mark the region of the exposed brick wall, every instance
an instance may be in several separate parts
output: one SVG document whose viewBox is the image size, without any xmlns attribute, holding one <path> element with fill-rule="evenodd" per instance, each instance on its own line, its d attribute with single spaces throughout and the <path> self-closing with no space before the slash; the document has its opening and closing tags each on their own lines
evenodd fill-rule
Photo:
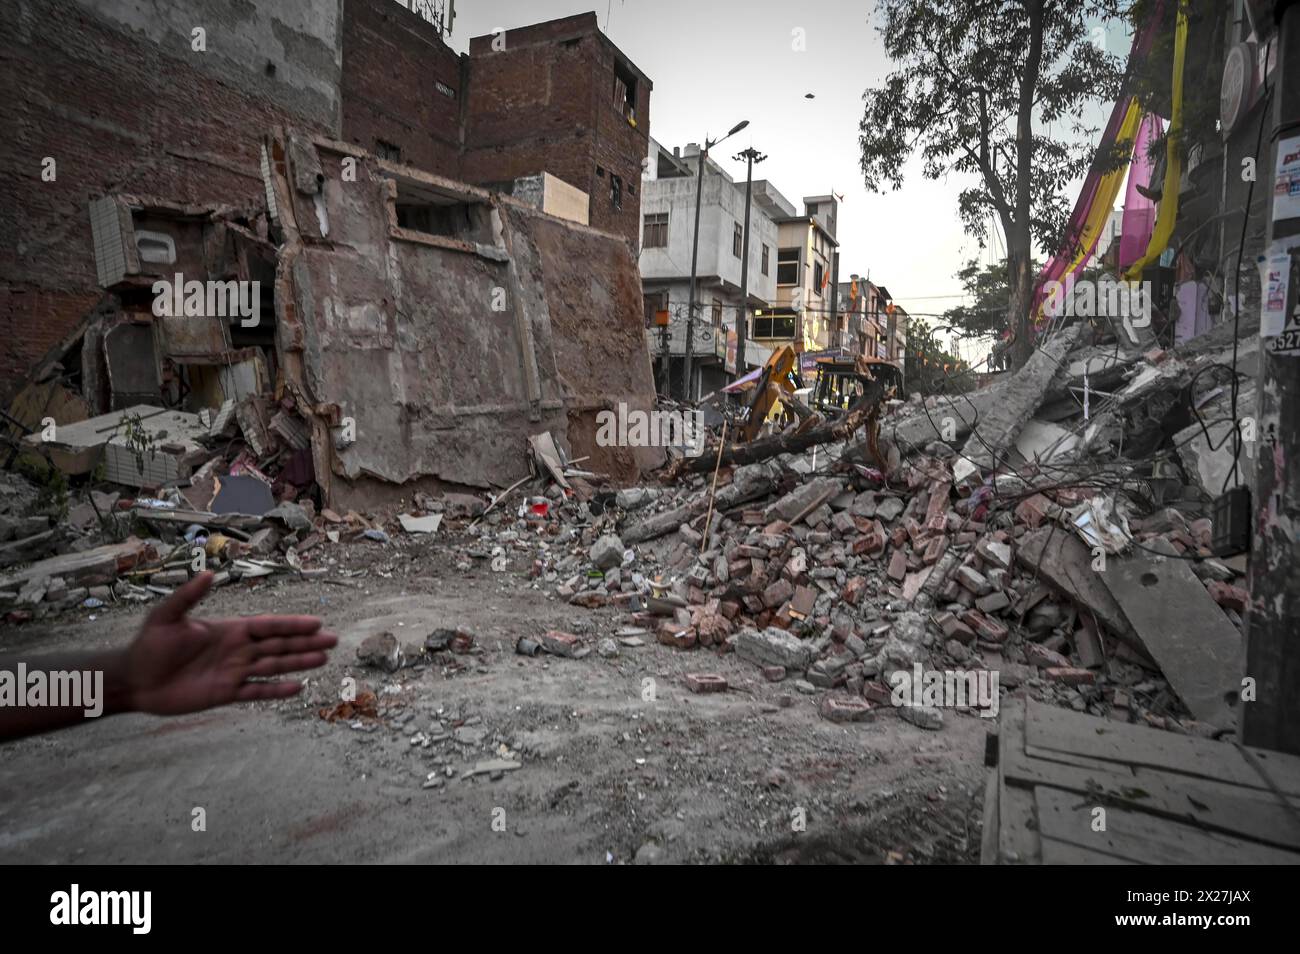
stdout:
<svg viewBox="0 0 1300 954">
<path fill-rule="evenodd" d="M 339 66 L 323 64 L 320 36 L 301 41 L 312 56 L 251 77 L 243 60 L 221 60 L 222 31 L 237 29 L 240 15 L 266 17 L 267 8 L 223 4 L 221 17 L 208 16 L 214 58 L 199 60 L 171 30 L 143 31 L 122 25 L 139 12 L 127 2 L 110 5 L 120 19 L 102 19 L 87 0 L 7 0 L 0 38 L 0 67 L 10 79 L 0 104 L 0 256 L 0 402 L 11 396 L 20 378 L 100 300 L 87 206 L 89 199 L 112 191 L 153 195 L 179 203 L 261 206 L 259 147 L 264 133 L 274 125 L 293 124 L 352 141 L 374 152 L 380 141 L 400 147 L 402 162 L 470 182 L 487 183 L 547 171 L 590 194 L 591 225 L 638 243 L 640 164 L 648 145 L 650 82 L 638 75 L 637 127 L 630 126 L 613 101 L 616 48 L 601 34 L 593 13 L 507 31 L 507 51 L 492 52 L 491 37 L 473 39 L 468 57 L 458 57 L 425 20 L 389 0 L 347 0 L 343 4 Z M 305 63 L 326 71 L 312 91 L 338 84 L 340 129 L 321 121 L 320 96 L 304 94 Z M 41 182 L 42 159 L 49 155 L 58 163 L 55 182 Z M 622 208 L 610 201 L 610 174 L 623 180 Z M 294 111 L 303 103 L 313 104 L 313 116 Z M 454 99 L 437 90 L 438 82 L 456 92 Z M 240 53 L 256 59 L 256 46 Z"/>
<path fill-rule="evenodd" d="M 104 23 L 69 0 L 19 0 L 0 31 L 0 67 L 9 79 L 0 103 L 0 210 L 0 290 L 5 296 L 0 322 L 0 400 L 11 396 L 21 376 L 100 299 L 88 212 L 88 199 L 109 192 L 146 193 L 185 203 L 259 204 L 263 199 L 258 168 L 260 139 L 272 125 L 303 120 L 194 68 L 184 57 L 166 54 L 157 45 Z M 41 180 L 42 158 L 56 160 L 56 181 Z"/>
<path fill-rule="evenodd" d="M 460 137 L 461 59 L 444 43 L 438 30 L 420 16 L 390 0 L 347 0 L 344 6 L 342 99 L 342 138 L 378 154 L 380 141 L 400 147 L 400 161 L 449 177 L 458 177 L 460 161 Z M 437 88 L 439 83 L 454 92 L 452 97 Z"/>
<path fill-rule="evenodd" d="M 505 31 L 503 50 L 493 50 L 491 35 L 471 39 L 466 96 L 465 150 L 460 173 L 468 182 L 487 183 L 547 171 L 590 194 L 590 225 L 625 236 L 634 246 L 638 245 L 641 163 L 648 150 L 650 81 L 638 75 L 636 126 L 630 125 L 614 102 L 615 65 L 619 55 L 611 42 L 600 33 L 593 13 Z M 617 175 L 623 183 L 621 209 L 611 203 L 610 175 Z"/>
<path fill-rule="evenodd" d="M 95 290 L 82 292 L 45 290 L 21 287 L 0 282 L 0 376 L 0 382 L 17 383 L 56 345 L 71 331 L 82 317 L 92 311 L 101 298 L 102 292 Z"/>
</svg>

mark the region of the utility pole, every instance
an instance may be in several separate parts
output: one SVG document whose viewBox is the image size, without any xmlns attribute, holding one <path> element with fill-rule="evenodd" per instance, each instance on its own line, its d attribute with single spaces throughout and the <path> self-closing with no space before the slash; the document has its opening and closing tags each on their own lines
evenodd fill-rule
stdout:
<svg viewBox="0 0 1300 954">
<path fill-rule="evenodd" d="M 670 367 L 670 350 L 669 321 L 666 320 L 660 327 L 661 355 L 661 384 L 660 393 L 665 398 L 670 397 L 670 386 L 671 382 Z M 666 316 L 670 319 L 670 310 Z M 656 311 L 656 320 L 658 315 Z"/>
<path fill-rule="evenodd" d="M 1274 39 L 1277 51 L 1270 164 L 1260 163 L 1260 181 L 1270 186 L 1266 255 L 1286 250 L 1290 281 L 1283 314 L 1286 331 L 1266 335 L 1262 324 L 1259 354 L 1257 443 L 1252 540 L 1248 578 L 1250 603 L 1246 621 L 1246 677 L 1255 680 L 1255 699 L 1242 704 L 1239 728 L 1242 743 L 1300 755 L 1300 600 L 1300 341 L 1300 333 L 1294 333 L 1300 249 L 1300 217 L 1275 218 L 1274 207 L 1287 196 L 1277 196 L 1271 187 L 1284 158 L 1300 151 L 1300 0 L 1277 0 L 1276 4 L 1250 3 L 1257 28 L 1267 25 L 1270 5 L 1277 30 Z M 1261 306 L 1267 292 L 1261 288 Z"/>
<path fill-rule="evenodd" d="M 766 157 L 751 146 L 735 156 L 737 160 L 744 158 L 747 164 L 742 259 L 740 306 L 738 310 L 736 329 L 737 341 L 736 373 L 738 378 L 746 373 L 745 351 L 746 347 L 748 311 L 748 275 L 750 240 L 750 227 L 753 165 L 762 162 Z"/>
<path fill-rule="evenodd" d="M 744 120 L 731 128 L 726 135 L 717 140 L 710 141 L 706 136 L 704 146 L 697 158 L 698 163 L 693 240 L 684 361 L 683 399 L 689 399 L 691 387 L 693 339 L 696 302 L 696 283 L 701 206 L 704 172 L 709 150 L 731 136 L 748 126 L 748 120 Z"/>
</svg>

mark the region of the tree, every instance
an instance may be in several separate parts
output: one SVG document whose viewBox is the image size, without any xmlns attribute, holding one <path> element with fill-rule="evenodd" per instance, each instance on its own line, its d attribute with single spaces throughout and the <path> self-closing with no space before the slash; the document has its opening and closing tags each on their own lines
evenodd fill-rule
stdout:
<svg viewBox="0 0 1300 954">
<path fill-rule="evenodd" d="M 900 189 L 904 165 L 918 149 L 925 178 L 938 179 L 955 172 L 976 177 L 959 195 L 958 210 L 969 233 L 985 243 L 990 213 L 997 215 L 1006 239 L 1009 296 L 1005 309 L 1006 324 L 1015 331 L 1014 356 L 1018 366 L 1032 353 L 1030 318 L 1034 278 L 1031 259 L 1035 244 L 1054 248 L 1068 219 L 1069 204 L 1062 187 L 1082 175 L 1092 161 L 1097 130 L 1084 124 L 1083 113 L 1089 102 L 1114 100 L 1123 74 L 1119 60 L 1105 50 L 1104 25 L 1120 18 L 1123 0 L 878 0 L 879 26 L 886 52 L 896 66 L 880 88 L 867 89 L 860 131 L 861 167 L 868 190 Z M 1114 155 L 1098 161 L 1118 162 Z"/>
<path fill-rule="evenodd" d="M 941 318 L 941 324 L 954 327 L 968 337 L 984 337 L 998 334 L 1006 325 L 1007 307 L 1010 295 L 1009 265 L 1005 259 L 983 266 L 978 259 L 972 259 L 956 274 L 971 302 L 946 309 Z M 1031 259 L 1030 272 L 1036 273 L 1039 265 Z"/>
<path fill-rule="evenodd" d="M 905 386 L 908 391 L 923 394 L 959 392 L 969 390 L 973 385 L 970 375 L 961 373 L 967 370 L 965 362 L 945 350 L 932 329 L 917 319 L 909 323 L 905 360 Z"/>
</svg>

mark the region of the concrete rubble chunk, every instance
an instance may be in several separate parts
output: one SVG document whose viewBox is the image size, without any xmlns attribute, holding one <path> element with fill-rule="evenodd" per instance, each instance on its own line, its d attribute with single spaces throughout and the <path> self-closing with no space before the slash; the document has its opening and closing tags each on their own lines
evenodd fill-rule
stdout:
<svg viewBox="0 0 1300 954">
<path fill-rule="evenodd" d="M 764 630 L 746 629 L 738 633 L 735 644 L 735 652 L 738 657 L 759 666 L 781 666 L 788 672 L 802 672 L 811 664 L 814 655 L 812 646 L 784 630 L 771 627 Z"/>
<path fill-rule="evenodd" d="M 589 552 L 590 559 L 600 570 L 608 570 L 622 565 L 625 548 L 623 542 L 617 535 L 607 535 L 599 538 L 592 546 Z"/>
<path fill-rule="evenodd" d="M 1151 546 L 1167 551 L 1159 555 L 1141 551 L 1130 556 L 1109 559 L 1105 572 L 1098 574 L 1142 642 L 1181 699 L 1197 719 L 1222 728 L 1234 726 L 1237 718 L 1228 702 L 1241 688 L 1241 636 L 1172 545 L 1159 538 Z"/>
<path fill-rule="evenodd" d="M 1011 445 L 1042 402 L 1066 356 L 1081 334 L 1083 322 L 1061 329 L 1033 354 L 1025 365 L 1013 374 L 1002 392 L 1001 399 L 980 416 L 976 425 L 977 432 L 967 440 L 961 452 L 961 462 L 968 462 L 979 470 L 992 470 L 1000 457 Z M 954 478 L 958 472 L 954 466 Z"/>
<path fill-rule="evenodd" d="M 365 638 L 358 647 L 356 652 L 358 661 L 363 665 L 380 669 L 386 672 L 396 672 L 402 665 L 402 652 L 397 639 L 393 633 L 385 631 Z"/>
<path fill-rule="evenodd" d="M 777 517 L 788 522 L 793 522 L 795 518 L 805 514 L 819 502 L 839 494 L 844 486 L 842 481 L 832 478 L 816 478 L 799 485 L 769 507 L 766 512 L 768 518 Z"/>
</svg>

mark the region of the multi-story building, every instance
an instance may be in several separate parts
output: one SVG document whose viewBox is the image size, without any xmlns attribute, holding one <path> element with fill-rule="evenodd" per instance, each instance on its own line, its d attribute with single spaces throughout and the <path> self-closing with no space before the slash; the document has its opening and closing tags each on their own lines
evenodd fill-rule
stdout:
<svg viewBox="0 0 1300 954">
<path fill-rule="evenodd" d="M 468 56 L 465 143 L 459 178 L 472 183 L 502 183 L 547 172 L 588 194 L 588 223 L 594 227 L 625 236 L 635 248 L 639 238 L 642 162 L 648 151 L 651 81 L 599 30 L 596 14 L 591 12 L 472 38 Z"/>
<path fill-rule="evenodd" d="M 775 218 L 778 229 L 776 295 L 771 307 L 753 317 L 753 339 L 771 347 L 791 344 L 800 352 L 819 352 L 830 348 L 835 337 L 832 319 L 833 269 L 838 243 L 836 239 L 837 200 L 829 195 L 804 198 L 804 215 L 789 213 Z M 754 185 L 767 191 L 770 187 L 765 181 Z"/>
<path fill-rule="evenodd" d="M 200 0 L 147 4 L 93 0 L 16 0 L 0 34 L 0 60 L 13 67 L 10 94 L 0 100 L 0 125 L 13 133 L 0 173 L 0 227 L 0 401 L 12 396 L 23 376 L 53 347 L 60 347 L 101 300 L 86 201 L 100 188 L 197 207 L 254 205 L 264 200 L 262 138 L 275 126 L 294 126 L 359 146 L 381 157 L 453 179 L 513 192 L 543 209 L 639 241 L 640 167 L 647 150 L 650 80 L 598 30 L 594 12 L 471 39 L 469 54 L 456 54 L 448 44 L 455 6 L 447 0 L 353 0 L 323 4 L 310 0 L 258 0 L 217 6 Z"/>
<path fill-rule="evenodd" d="M 643 181 L 640 265 L 645 301 L 648 343 L 660 377 L 666 352 L 673 393 L 680 396 L 690 293 L 690 277 L 700 150 L 697 143 L 670 152 L 651 138 L 651 149 Z M 711 157 L 706 157 L 701 194 L 695 318 L 692 347 L 692 380 L 684 393 L 694 397 L 714 391 L 729 380 L 726 368 L 728 339 L 742 310 L 741 281 L 745 211 L 745 182 L 735 182 Z M 778 230 L 768 209 L 790 210 L 790 204 L 766 183 L 755 183 L 751 198 L 748 285 L 748 307 L 761 312 L 776 296 Z M 763 364 L 771 352 L 751 339 L 746 345 L 745 362 L 748 368 Z"/>
<path fill-rule="evenodd" d="M 893 303 L 888 289 L 857 275 L 851 275 L 849 282 L 840 283 L 840 309 L 844 314 L 841 348 L 849 353 L 890 360 L 900 360 L 905 350 L 907 331 L 907 314 L 901 307 Z"/>
</svg>

